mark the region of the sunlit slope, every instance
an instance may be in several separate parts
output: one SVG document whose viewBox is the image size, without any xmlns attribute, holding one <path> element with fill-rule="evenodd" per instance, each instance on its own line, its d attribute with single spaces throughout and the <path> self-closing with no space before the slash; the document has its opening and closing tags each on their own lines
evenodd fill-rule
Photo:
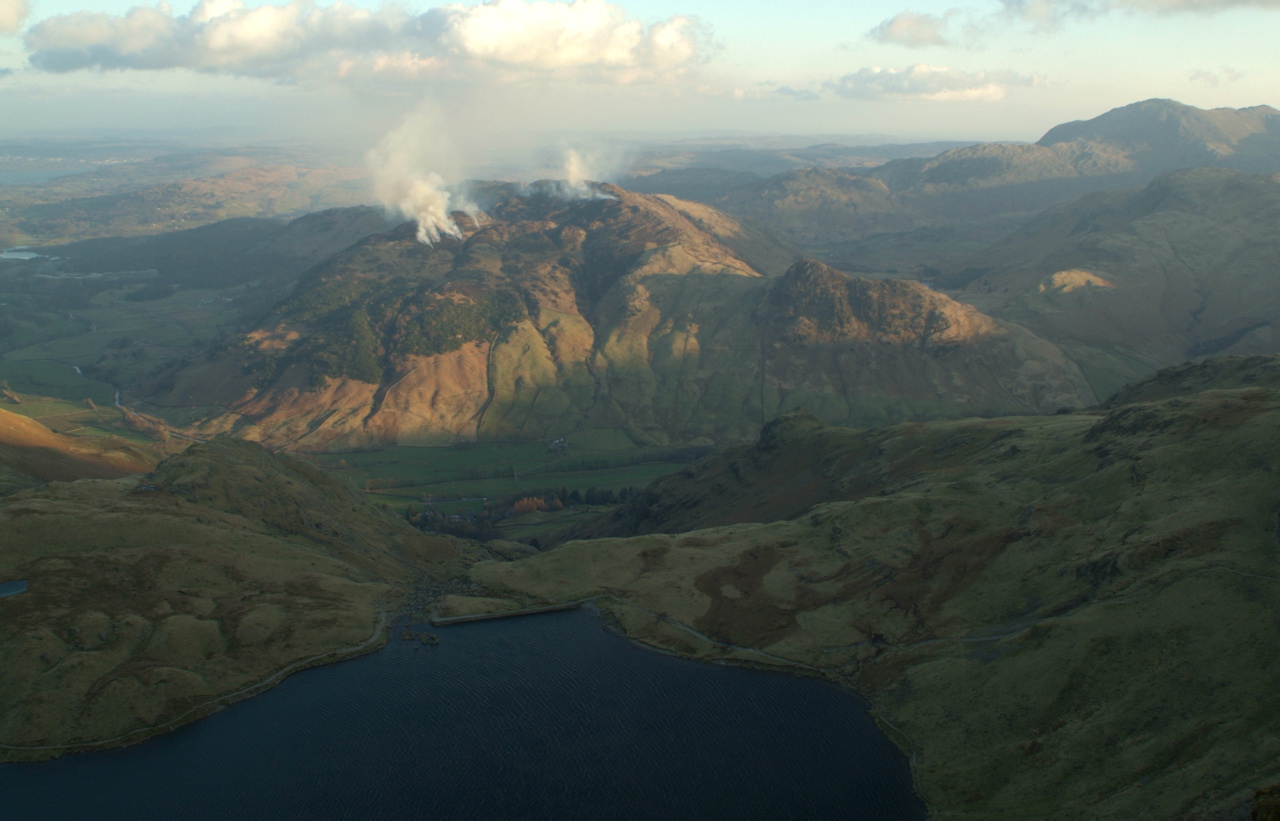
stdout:
<svg viewBox="0 0 1280 821">
<path fill-rule="evenodd" d="M 32 419 L 0 409 L 0 464 L 18 474 L 41 481 L 57 480 L 64 481 L 86 478 L 116 478 L 149 471 L 155 464 L 155 456 L 123 440 L 65 436 L 54 432 Z"/>
<path fill-rule="evenodd" d="M 1280 239 L 1275 230 L 1280 217 L 1280 177 L 1213 168 L 1172 172 L 1137 190 L 1093 195 L 1043 213 L 981 258 L 990 271 L 970 284 L 965 292 L 999 316 L 1009 318 L 1066 347 L 1082 362 L 1101 396 L 1146 371 L 1205 355 L 1273 353 L 1280 350 Z"/>
<path fill-rule="evenodd" d="M 604 428 L 624 431 L 637 445 L 753 439 L 762 424 L 789 408 L 804 405 L 827 421 L 849 424 L 1041 410 L 1088 404 L 1094 397 L 1076 368 L 1055 346 L 917 284 L 860 280 L 813 262 L 795 263 L 776 279 L 759 271 L 779 266 L 787 248 L 705 206 L 606 188 L 598 199 L 570 202 L 544 197 L 511 198 L 493 209 L 491 219 L 431 248 L 414 242 L 412 225 L 370 238 L 310 273 L 258 328 L 204 360 L 160 374 L 150 395 L 167 412 L 182 406 L 203 431 L 228 431 L 279 446 L 308 449 L 444 443 L 468 439 L 535 440 Z"/>
<path fill-rule="evenodd" d="M 221 440 L 199 445 L 165 461 L 147 478 L 74 482 L 23 492 L 0 501 L 0 580 L 27 579 L 28 591 L 0 600 L 0 703 L 0 759 L 41 758 L 96 742 L 127 743 L 197 718 L 297 664 L 333 658 L 370 648 L 394 583 L 418 581 L 427 572 L 443 573 L 457 558 L 448 542 L 426 537 L 317 469 L 271 454 L 251 443 Z"/>
<path fill-rule="evenodd" d="M 1256 385 L 1192 392 L 1092 413 L 903 425 L 870 431 L 837 430 L 795 417 L 771 426 L 757 447 L 716 457 L 650 489 L 621 528 L 672 533 L 574 542 L 521 562 L 477 564 L 471 575 L 495 591 L 564 600 L 596 596 L 636 638 L 691 655 L 808 667 L 849 681 L 870 699 L 884 726 L 910 750 L 923 795 L 946 818 L 1215 818 L 1246 804 L 1254 789 L 1276 781 L 1280 637 L 1274 464 L 1280 456 L 1280 391 L 1270 358 L 1228 366 L 1262 373 Z M 684 523 L 739 522 L 679 534 Z"/>
</svg>

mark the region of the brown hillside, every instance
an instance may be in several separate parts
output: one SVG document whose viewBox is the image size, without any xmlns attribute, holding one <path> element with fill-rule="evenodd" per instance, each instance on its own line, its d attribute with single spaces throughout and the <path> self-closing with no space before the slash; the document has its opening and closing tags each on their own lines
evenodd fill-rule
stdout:
<svg viewBox="0 0 1280 821">
<path fill-rule="evenodd" d="M 72 481 L 78 479 L 112 479 L 149 471 L 155 465 L 156 457 L 120 440 L 100 440 L 67 436 L 53 432 L 34 420 L 0 409 L 0 463 L 20 474 L 44 481 Z"/>
</svg>

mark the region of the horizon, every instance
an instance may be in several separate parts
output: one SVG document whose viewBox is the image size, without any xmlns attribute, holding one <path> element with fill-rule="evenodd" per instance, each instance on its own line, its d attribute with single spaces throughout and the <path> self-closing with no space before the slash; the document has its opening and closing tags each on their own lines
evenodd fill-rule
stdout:
<svg viewBox="0 0 1280 821">
<path fill-rule="evenodd" d="M 60 135 L 208 138 L 224 144 L 305 143 L 339 145 L 355 155 L 370 149 L 407 119 L 429 117 L 436 150 L 462 166 L 522 144 L 547 144 L 574 134 L 604 140 L 646 133 L 656 142 L 698 133 L 803 136 L 884 135 L 892 142 L 967 141 L 1034 141 L 1055 124 L 1091 118 L 1122 105 L 1159 97 L 1202 108 L 1243 107 L 1275 103 L 1268 79 L 1277 67 L 1268 36 L 1280 7 L 1269 0 L 1104 1 L 1083 3 L 1011 0 L 967 6 L 937 2 L 813 3 L 803 15 L 772 8 L 741 15 L 719 0 L 606 2 L 598 1 L 495 0 L 481 4 L 252 2 L 209 0 L 154 6 L 115 0 L 88 7 L 80 0 L 0 0 L 0 100 L 10 115 L 0 129 L 0 139 Z"/>
</svg>

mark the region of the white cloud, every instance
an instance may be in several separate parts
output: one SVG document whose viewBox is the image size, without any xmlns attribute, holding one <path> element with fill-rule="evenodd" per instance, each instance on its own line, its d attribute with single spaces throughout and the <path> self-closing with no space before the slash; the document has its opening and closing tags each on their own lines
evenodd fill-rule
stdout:
<svg viewBox="0 0 1280 821">
<path fill-rule="evenodd" d="M 28 5 L 26 0 L 0 0 L 0 35 L 15 33 L 19 30 L 28 13 Z"/>
<path fill-rule="evenodd" d="M 677 74 L 699 59 L 702 40 L 699 26 L 691 18 L 675 17 L 646 26 L 604 0 L 494 0 L 478 6 L 445 5 L 415 16 L 392 4 L 373 12 L 338 2 L 323 8 L 308 0 L 247 8 L 241 0 L 203 0 L 187 15 L 174 16 L 168 4 L 135 7 L 122 16 L 82 12 L 52 17 L 31 28 L 25 38 L 33 67 L 58 73 L 83 69 L 155 69 L 184 68 L 215 73 L 276 78 L 351 78 L 364 77 L 414 79 L 492 71 L 511 77 L 545 74 L 602 81 L 637 82 Z"/>
<path fill-rule="evenodd" d="M 943 101 L 987 101 L 1004 99 L 1009 87 L 1035 85 L 1041 81 L 1039 77 L 1018 75 L 1011 72 L 972 72 L 923 64 L 916 64 L 902 69 L 867 67 L 827 83 L 827 87 L 840 96 L 857 99 L 901 99 L 910 98 Z"/>
<path fill-rule="evenodd" d="M 1244 75 L 1240 72 L 1224 66 L 1219 71 L 1207 70 L 1193 70 L 1189 75 L 1189 80 L 1211 87 L 1216 87 L 1224 83 L 1232 83 L 1242 79 Z"/>
<path fill-rule="evenodd" d="M 900 45 L 915 48 L 952 45 L 952 40 L 948 33 L 949 18 L 956 12 L 950 10 L 942 16 L 909 12 L 903 12 L 883 22 L 868 32 L 866 36 L 881 43 Z"/>
<path fill-rule="evenodd" d="M 1280 0 L 1000 0 L 1002 11 L 999 16 L 1034 24 L 1043 28 L 1054 28 L 1067 19 L 1094 17 L 1113 11 L 1149 12 L 1167 14 L 1183 12 L 1212 13 L 1238 8 L 1280 9 Z"/>
<path fill-rule="evenodd" d="M 970 42 L 981 40 L 997 27 L 1012 24 L 1028 25 L 1034 30 L 1047 31 L 1058 29 L 1069 20 L 1096 18 L 1114 11 L 1163 14 L 1192 13 L 1210 14 L 1235 8 L 1280 9 L 1280 0 L 999 0 L 999 10 L 982 16 L 973 11 L 953 8 L 940 15 L 906 11 L 884 21 L 866 33 L 866 38 L 882 43 L 915 48 L 956 45 L 958 39 Z M 956 36 L 958 26 L 963 37 Z"/>
<path fill-rule="evenodd" d="M 821 98 L 819 94 L 809 89 L 796 89 L 789 86 L 779 86 L 774 90 L 778 94 L 801 102 L 815 101 Z"/>
<path fill-rule="evenodd" d="M 1193 12 L 1210 13 L 1233 8 L 1245 8 L 1280 9 L 1280 0 L 1113 0 L 1112 5 L 1118 7 L 1167 13 L 1176 12 Z"/>
</svg>

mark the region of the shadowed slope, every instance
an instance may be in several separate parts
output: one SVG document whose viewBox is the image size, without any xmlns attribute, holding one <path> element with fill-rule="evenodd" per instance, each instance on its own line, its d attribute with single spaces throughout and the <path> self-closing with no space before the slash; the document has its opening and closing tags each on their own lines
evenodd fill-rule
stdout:
<svg viewBox="0 0 1280 821">
<path fill-rule="evenodd" d="M 922 793 L 943 818 L 1218 818 L 1246 807 L 1254 791 L 1280 777 L 1273 750 L 1277 730 L 1280 578 L 1275 571 L 1276 531 L 1274 464 L 1280 457 L 1280 391 L 1273 386 L 1229 387 L 1249 370 L 1271 371 L 1274 360 L 1225 363 L 1220 387 L 1080 414 L 902 425 L 870 431 L 828 429 L 800 416 L 779 421 L 755 447 L 709 459 L 649 490 L 628 519 L 615 520 L 616 532 L 677 531 L 688 525 L 720 524 L 681 534 L 570 542 L 550 552 L 512 563 L 479 563 L 471 575 L 496 591 L 569 600 L 596 596 L 631 636 L 687 655 L 768 665 L 792 665 L 849 682 L 871 700 L 877 717 L 911 754 Z"/>
<path fill-rule="evenodd" d="M 453 574 L 458 556 L 450 543 L 424 535 L 314 468 L 272 455 L 252 443 L 221 440 L 199 445 L 165 461 L 145 480 L 81 481 L 21 493 L 0 501 L 0 579 L 26 579 L 28 591 L 0 600 L 0 700 L 7 706 L 0 720 L 0 760 L 36 759 L 93 746 L 130 743 L 190 721 L 279 680 L 279 673 L 374 648 L 394 583 L 416 581 L 428 572 Z"/>
<path fill-rule="evenodd" d="M 1169 173 L 1138 190 L 1094 195 L 1045 212 L 985 254 L 979 262 L 992 270 L 969 285 L 965 293 L 996 315 L 1013 320 L 1070 349 L 1085 366 L 1096 391 L 1103 396 L 1145 372 L 1203 355 L 1273 353 L 1280 349 L 1280 292 L 1275 287 L 1280 246 L 1275 227 L 1280 218 L 1280 176 L 1207 168 Z M 1074 285 L 1062 278 L 1075 275 Z"/>
</svg>

